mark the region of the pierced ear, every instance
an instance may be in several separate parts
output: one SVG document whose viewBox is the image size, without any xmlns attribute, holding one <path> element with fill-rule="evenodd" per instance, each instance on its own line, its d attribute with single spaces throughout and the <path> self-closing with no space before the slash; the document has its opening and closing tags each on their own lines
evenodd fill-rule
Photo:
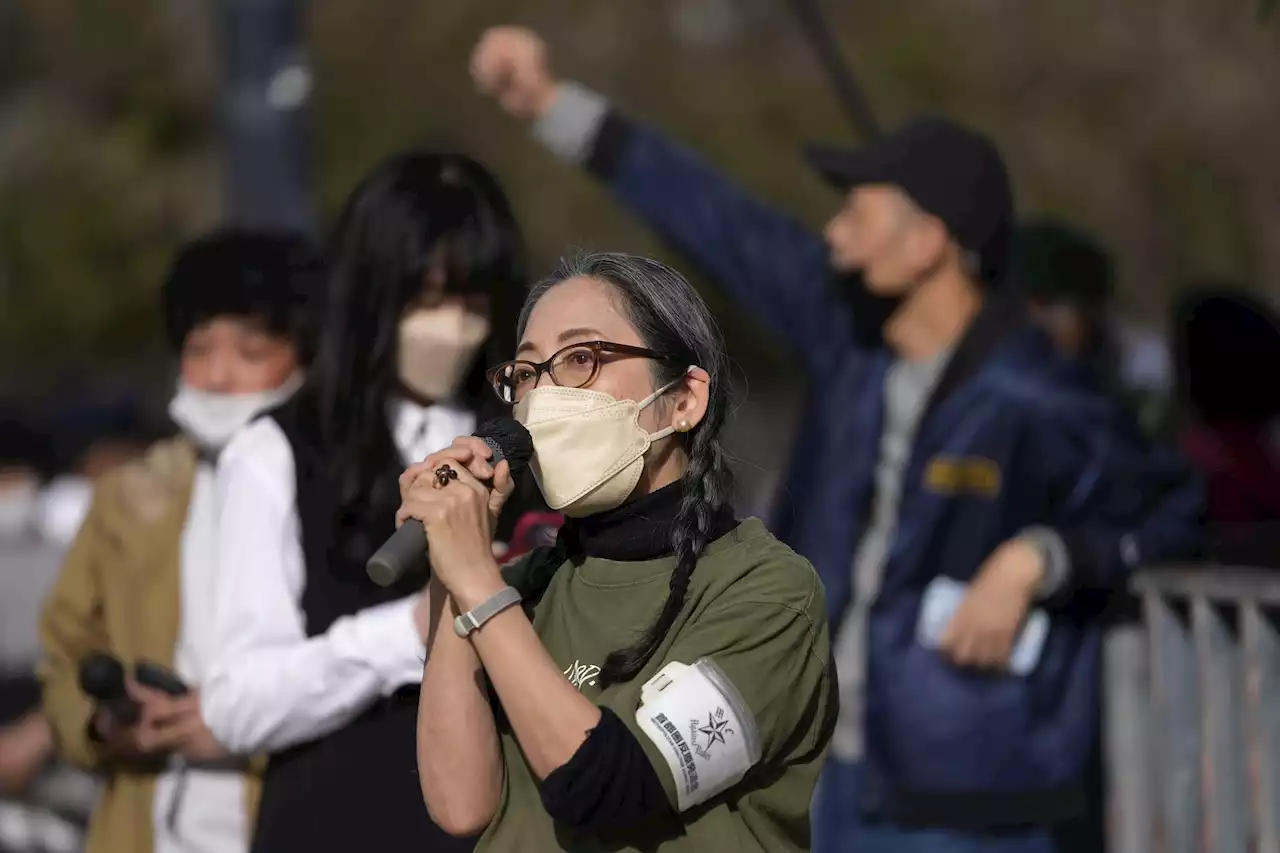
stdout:
<svg viewBox="0 0 1280 853">
<path fill-rule="evenodd" d="M 684 378 L 676 404 L 672 407 L 671 426 L 676 432 L 687 433 L 696 427 L 705 416 L 709 398 L 710 376 L 703 368 L 691 367 Z"/>
</svg>

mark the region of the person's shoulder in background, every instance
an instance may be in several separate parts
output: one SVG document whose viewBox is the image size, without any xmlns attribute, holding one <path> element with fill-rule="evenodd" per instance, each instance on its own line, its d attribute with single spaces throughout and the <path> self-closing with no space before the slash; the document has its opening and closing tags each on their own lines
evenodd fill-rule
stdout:
<svg viewBox="0 0 1280 853">
<path fill-rule="evenodd" d="M 816 571 L 810 563 L 773 535 L 758 518 L 748 518 L 706 547 L 691 580 L 690 597 L 699 599 L 705 607 L 712 608 L 742 604 L 758 604 L 784 608 L 804 615 L 816 625 L 824 625 L 827 617 L 825 591 Z"/>
<path fill-rule="evenodd" d="M 259 495 L 264 492 L 270 495 L 269 501 L 278 506 L 292 506 L 297 498 L 297 489 L 295 449 L 281 424 L 271 415 L 263 415 L 238 430 L 219 454 L 216 469 L 220 495 L 241 499 L 249 492 Z"/>
<path fill-rule="evenodd" d="M 119 466 L 103 476 L 95 485 L 93 501 L 97 508 L 96 516 L 102 523 L 123 522 L 153 522 L 165 517 L 173 508 L 176 502 L 185 502 L 189 496 L 194 478 L 198 455 L 195 446 L 185 438 L 175 437 L 156 442 L 142 455 Z"/>
</svg>

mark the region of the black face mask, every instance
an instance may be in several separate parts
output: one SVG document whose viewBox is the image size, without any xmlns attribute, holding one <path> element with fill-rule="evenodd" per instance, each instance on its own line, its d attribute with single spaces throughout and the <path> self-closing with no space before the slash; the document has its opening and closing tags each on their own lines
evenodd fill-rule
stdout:
<svg viewBox="0 0 1280 853">
<path fill-rule="evenodd" d="M 907 298 L 906 294 L 888 296 L 875 294 L 868 290 L 862 275 L 855 273 L 845 273 L 832 270 L 830 274 L 831 278 L 830 285 L 848 306 L 850 310 L 854 341 L 857 345 L 865 347 L 876 347 L 884 345 L 884 328 L 891 316 Z"/>
</svg>

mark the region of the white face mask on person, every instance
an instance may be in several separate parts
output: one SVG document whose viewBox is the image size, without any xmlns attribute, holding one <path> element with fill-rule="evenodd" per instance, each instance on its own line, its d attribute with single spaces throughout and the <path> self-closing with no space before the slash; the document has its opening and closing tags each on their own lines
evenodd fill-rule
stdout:
<svg viewBox="0 0 1280 853">
<path fill-rule="evenodd" d="M 182 383 L 169 406 L 169 415 L 184 433 L 204 449 L 215 451 L 222 449 L 237 431 L 246 425 L 257 415 L 282 403 L 291 397 L 302 384 L 303 378 L 301 372 L 296 372 L 279 387 L 265 391 L 241 394 L 222 394 L 201 390 Z"/>
<path fill-rule="evenodd" d="M 0 487 L 0 541 L 12 541 L 20 539 L 33 530 L 40 486 L 32 479 L 9 483 Z"/>
<path fill-rule="evenodd" d="M 467 370 L 472 364 L 479 348 L 489 335 L 490 325 L 488 320 L 469 311 L 458 304 L 417 310 L 401 319 L 399 330 L 398 371 L 401 381 L 408 390 L 428 400 L 448 400 L 453 398 Z"/>
<path fill-rule="evenodd" d="M 56 478 L 43 489 L 38 498 L 35 526 L 43 541 L 66 547 L 71 544 L 89 510 L 93 497 L 93 484 L 88 478 L 75 475 L 65 475 Z"/>
<path fill-rule="evenodd" d="M 682 380 L 681 376 L 640 401 L 618 400 L 606 393 L 580 388 L 545 386 L 532 389 L 515 405 L 514 418 L 530 431 L 535 452 L 530 468 L 549 507 L 571 517 L 584 517 L 620 507 L 634 489 L 643 471 L 644 459 L 652 443 L 675 432 L 671 426 L 650 434 L 638 422 L 639 413 Z"/>
</svg>

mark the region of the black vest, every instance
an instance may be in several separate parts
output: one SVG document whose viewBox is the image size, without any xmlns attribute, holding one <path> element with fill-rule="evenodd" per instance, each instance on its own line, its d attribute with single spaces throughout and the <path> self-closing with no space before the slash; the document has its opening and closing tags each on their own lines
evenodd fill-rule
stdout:
<svg viewBox="0 0 1280 853">
<path fill-rule="evenodd" d="M 375 704 L 346 726 L 321 738 L 273 754 L 269 759 L 252 846 L 253 853 L 346 853 L 368 850 L 380 853 L 426 853 L 470 851 L 475 841 L 452 838 L 432 823 L 424 804 L 416 767 L 417 685 L 409 685 Z M 326 480 L 314 444 L 300 425 L 296 407 L 288 404 L 268 415 L 278 423 L 293 448 L 306 577 L 301 603 L 309 636 L 323 635 L 336 619 L 410 594 L 422 588 L 422 578 L 411 578 L 389 589 L 380 588 L 366 577 L 363 560 L 334 546 L 333 487 Z M 364 531 L 373 542 L 381 542 L 394 531 L 394 518 L 387 517 L 381 529 Z M 390 470 L 392 483 L 400 471 Z"/>
</svg>

